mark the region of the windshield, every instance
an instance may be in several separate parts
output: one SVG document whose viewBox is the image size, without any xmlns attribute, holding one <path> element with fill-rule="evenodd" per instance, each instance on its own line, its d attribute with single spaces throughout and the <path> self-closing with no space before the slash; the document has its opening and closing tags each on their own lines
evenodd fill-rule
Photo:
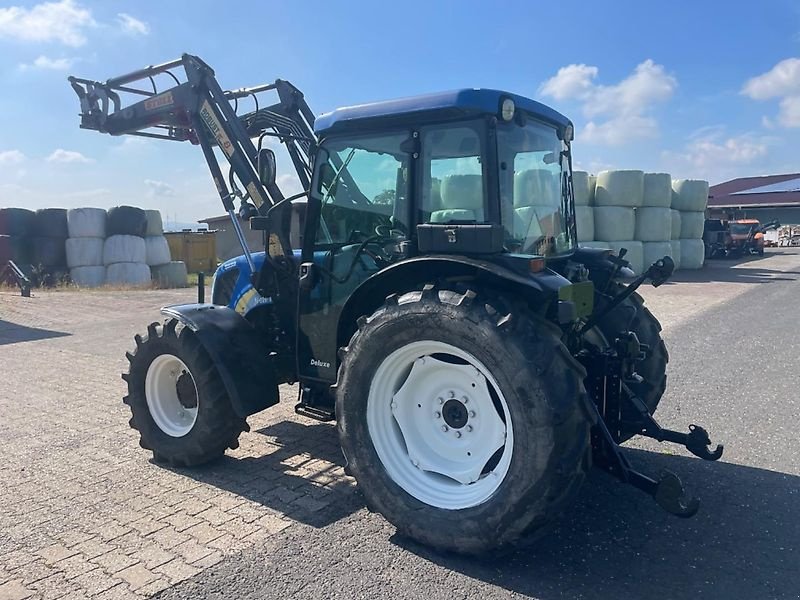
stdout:
<svg viewBox="0 0 800 600">
<path fill-rule="evenodd" d="M 751 231 L 752 228 L 756 226 L 756 224 L 740 223 L 730 223 L 730 233 L 734 235 L 748 235 Z"/>
<path fill-rule="evenodd" d="M 569 169 L 568 146 L 558 138 L 556 130 L 552 127 L 539 122 L 529 121 L 523 126 L 513 123 L 498 125 L 498 153 L 500 188 L 501 216 L 505 232 L 506 246 L 511 251 L 545 256 L 562 253 L 574 248 L 575 244 L 569 231 L 572 210 L 571 191 L 566 183 L 569 179 Z"/>
</svg>

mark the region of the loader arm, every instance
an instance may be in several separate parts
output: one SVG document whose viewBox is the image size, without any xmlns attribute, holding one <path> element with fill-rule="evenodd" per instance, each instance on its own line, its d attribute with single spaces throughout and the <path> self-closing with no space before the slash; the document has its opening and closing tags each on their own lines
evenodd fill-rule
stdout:
<svg viewBox="0 0 800 600">
<path fill-rule="evenodd" d="M 262 216 L 285 198 L 275 181 L 262 182 L 258 176 L 261 145 L 264 137 L 273 136 L 285 145 L 303 188 L 307 190 L 310 184 L 312 154 L 316 140 L 313 130 L 314 116 L 300 91 L 287 81 L 277 80 L 271 84 L 225 91 L 218 84 L 213 70 L 198 57 L 185 53 L 181 58 L 100 82 L 69 76 L 69 82 L 79 97 L 81 106 L 81 128 L 114 135 L 130 135 L 175 141 L 187 141 L 201 147 L 222 203 L 230 217 L 248 262 L 253 263 L 236 215 L 234 200 L 251 201 Z M 226 181 L 214 150 L 215 145 L 220 149 L 232 168 Z M 277 92 L 278 102 L 259 108 L 258 95 L 270 91 Z M 237 115 L 240 100 L 252 97 L 256 109 L 243 115 Z M 162 91 L 156 87 L 157 76 L 171 77 L 172 86 Z M 289 248 L 288 233 L 279 228 L 275 232 L 282 248 Z M 182 78 L 175 74 L 179 69 L 183 70 Z M 150 89 L 144 86 L 149 81 Z"/>
</svg>

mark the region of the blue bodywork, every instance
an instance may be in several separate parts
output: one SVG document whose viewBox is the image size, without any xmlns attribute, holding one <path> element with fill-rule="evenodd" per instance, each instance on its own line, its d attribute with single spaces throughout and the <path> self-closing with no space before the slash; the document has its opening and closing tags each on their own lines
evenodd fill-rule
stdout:
<svg viewBox="0 0 800 600">
<path fill-rule="evenodd" d="M 533 116 L 562 128 L 572 123 L 567 117 L 547 106 L 536 101 L 514 94 L 497 90 L 469 88 L 465 89 L 339 108 L 316 118 L 314 126 L 315 133 L 321 137 L 329 133 L 345 129 L 357 122 L 361 124 L 368 120 L 386 120 L 396 118 L 420 120 L 426 113 L 439 118 L 445 117 L 450 113 L 454 117 L 481 114 L 497 114 L 503 99 L 510 98 L 515 102 L 517 108 L 525 111 Z"/>
</svg>

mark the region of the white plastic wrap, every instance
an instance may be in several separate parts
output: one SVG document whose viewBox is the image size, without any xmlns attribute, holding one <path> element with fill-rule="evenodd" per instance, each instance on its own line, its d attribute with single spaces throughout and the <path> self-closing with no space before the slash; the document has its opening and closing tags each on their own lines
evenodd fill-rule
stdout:
<svg viewBox="0 0 800 600">
<path fill-rule="evenodd" d="M 597 173 L 594 202 L 594 206 L 624 206 L 635 207 L 642 206 L 644 190 L 644 172 L 636 170 L 615 170 Z"/>
<path fill-rule="evenodd" d="M 636 209 L 636 222 L 634 239 L 645 242 L 653 242 L 668 241 L 671 237 L 671 228 L 672 222 L 671 209 L 663 207 L 641 207 Z"/>
<path fill-rule="evenodd" d="M 103 252 L 103 261 L 105 265 L 110 265 L 116 263 L 146 263 L 146 245 L 144 239 L 138 236 L 124 235 L 117 235 L 109 237 L 105 240 Z"/>
<path fill-rule="evenodd" d="M 596 206 L 594 209 L 594 223 L 595 239 L 602 241 L 615 241 L 630 240 L 634 238 L 635 228 L 635 216 L 634 209 L 629 207 L 611 206 Z"/>
<path fill-rule="evenodd" d="M 104 243 L 104 239 L 91 237 L 77 237 L 75 238 L 68 238 L 65 243 L 67 265 L 69 268 L 89 266 L 103 266 Z"/>
</svg>

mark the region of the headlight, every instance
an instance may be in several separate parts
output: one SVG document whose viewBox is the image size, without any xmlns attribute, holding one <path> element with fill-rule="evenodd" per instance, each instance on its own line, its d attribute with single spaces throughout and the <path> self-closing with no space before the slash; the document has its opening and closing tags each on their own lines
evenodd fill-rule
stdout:
<svg viewBox="0 0 800 600">
<path fill-rule="evenodd" d="M 502 101 L 501 106 L 501 117 L 504 121 L 509 122 L 514 118 L 515 110 L 515 103 L 511 98 L 507 98 Z"/>
</svg>

